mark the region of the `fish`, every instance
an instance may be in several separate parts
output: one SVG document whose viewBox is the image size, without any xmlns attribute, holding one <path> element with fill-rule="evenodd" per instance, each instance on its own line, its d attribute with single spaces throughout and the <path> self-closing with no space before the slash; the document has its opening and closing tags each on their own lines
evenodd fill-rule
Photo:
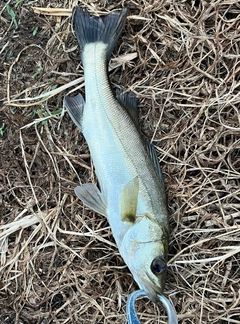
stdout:
<svg viewBox="0 0 240 324">
<path fill-rule="evenodd" d="M 115 94 L 112 89 L 109 78 L 108 69 L 108 64 L 113 50 L 125 25 L 128 13 L 128 8 L 114 10 L 104 17 L 93 16 L 79 6 L 74 8 L 73 17 L 73 27 L 79 46 L 81 59 L 83 64 L 85 84 L 85 100 L 80 93 L 73 97 L 66 95 L 63 101 L 63 105 L 73 121 L 82 133 L 88 145 L 98 181 L 97 185 L 93 183 L 88 183 L 75 187 L 75 193 L 85 206 L 98 213 L 107 217 L 114 238 L 119 251 L 140 289 L 144 291 L 150 300 L 157 302 L 163 293 L 166 279 L 169 235 L 169 219 L 166 196 L 165 186 L 156 151 L 152 143 L 144 139 L 140 132 L 136 94 L 132 92 L 119 91 Z"/>
</svg>

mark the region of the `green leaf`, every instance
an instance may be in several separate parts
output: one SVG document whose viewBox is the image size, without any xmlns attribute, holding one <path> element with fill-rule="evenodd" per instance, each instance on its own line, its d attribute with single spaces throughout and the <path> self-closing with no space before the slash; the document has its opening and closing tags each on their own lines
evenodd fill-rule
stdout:
<svg viewBox="0 0 240 324">
<path fill-rule="evenodd" d="M 34 74 L 33 74 L 32 78 L 34 78 L 40 74 L 40 72 L 44 69 L 41 67 L 40 66 Z"/>
<path fill-rule="evenodd" d="M 17 8 L 19 4 L 23 2 L 25 0 L 17 0 L 14 6 L 16 8 Z"/>
<path fill-rule="evenodd" d="M 38 26 L 34 28 L 36 29 L 33 30 L 33 36 L 35 36 L 37 34 L 38 30 Z"/>
<path fill-rule="evenodd" d="M 4 133 L 4 129 L 5 125 L 3 122 L 3 124 L 0 128 L 0 134 L 2 137 Z"/>
<path fill-rule="evenodd" d="M 18 27 L 18 26 L 15 13 L 10 7 L 7 3 L 6 5 L 6 9 L 8 13 L 11 17 L 14 24 L 17 29 Z"/>
</svg>

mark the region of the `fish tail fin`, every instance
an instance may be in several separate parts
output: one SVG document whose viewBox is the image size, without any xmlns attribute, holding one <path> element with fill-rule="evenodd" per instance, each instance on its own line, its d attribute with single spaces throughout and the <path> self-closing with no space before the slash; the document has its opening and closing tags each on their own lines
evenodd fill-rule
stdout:
<svg viewBox="0 0 240 324">
<path fill-rule="evenodd" d="M 91 16 L 88 12 L 84 10 L 80 7 L 75 7 L 73 15 L 73 25 L 80 49 L 80 55 L 82 56 L 83 51 L 86 44 L 98 42 L 104 42 L 107 46 L 107 59 L 109 60 L 112 52 L 121 33 L 126 21 L 127 13 L 127 8 L 116 10 L 104 17 Z"/>
</svg>

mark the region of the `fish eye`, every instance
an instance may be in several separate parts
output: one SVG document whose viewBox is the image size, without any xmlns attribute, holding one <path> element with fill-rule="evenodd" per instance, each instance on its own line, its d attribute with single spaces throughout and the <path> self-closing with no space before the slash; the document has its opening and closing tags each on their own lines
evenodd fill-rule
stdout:
<svg viewBox="0 0 240 324">
<path fill-rule="evenodd" d="M 166 263 L 164 259 L 160 257 L 157 257 L 152 261 L 151 266 L 151 271 L 156 275 L 160 275 L 165 272 L 166 268 Z"/>
</svg>

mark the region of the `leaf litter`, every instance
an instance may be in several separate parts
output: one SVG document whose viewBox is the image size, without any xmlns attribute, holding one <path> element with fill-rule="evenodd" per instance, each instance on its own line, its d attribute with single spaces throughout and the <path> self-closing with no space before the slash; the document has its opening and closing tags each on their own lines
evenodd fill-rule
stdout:
<svg viewBox="0 0 240 324">
<path fill-rule="evenodd" d="M 63 96 L 68 91 L 84 93 L 83 69 L 79 56 L 76 40 L 72 32 L 70 13 L 77 1 L 51 1 L 51 9 L 45 0 L 34 2 L 34 9 L 29 1 L 22 1 L 16 8 L 8 0 L 8 6 L 13 10 L 18 29 L 11 21 L 4 3 L 0 5 L 2 48 L 0 52 L 2 84 L 0 104 L 0 124 L 5 126 L 0 138 L 1 155 L 0 166 L 0 208 L 1 212 L 0 235 L 1 256 L 0 277 L 0 323 L 126 323 L 126 299 L 137 287 L 119 254 L 106 219 L 82 206 L 72 191 L 77 184 L 97 181 L 85 140 L 61 108 Z M 192 0 L 180 1 L 129 0 L 116 3 L 112 1 L 82 1 L 93 14 L 103 14 L 125 5 L 130 11 L 126 26 L 110 62 L 110 78 L 114 89 L 121 87 L 135 92 L 138 100 L 140 122 L 144 136 L 155 144 L 166 182 L 170 216 L 171 234 L 166 294 L 176 308 L 179 323 L 239 323 L 240 303 L 239 277 L 240 249 L 240 123 L 239 116 L 240 104 L 239 51 L 240 5 L 237 0 L 211 1 Z M 137 303 L 137 312 L 142 323 L 162 323 L 166 320 L 162 307 L 142 298 Z"/>
</svg>

